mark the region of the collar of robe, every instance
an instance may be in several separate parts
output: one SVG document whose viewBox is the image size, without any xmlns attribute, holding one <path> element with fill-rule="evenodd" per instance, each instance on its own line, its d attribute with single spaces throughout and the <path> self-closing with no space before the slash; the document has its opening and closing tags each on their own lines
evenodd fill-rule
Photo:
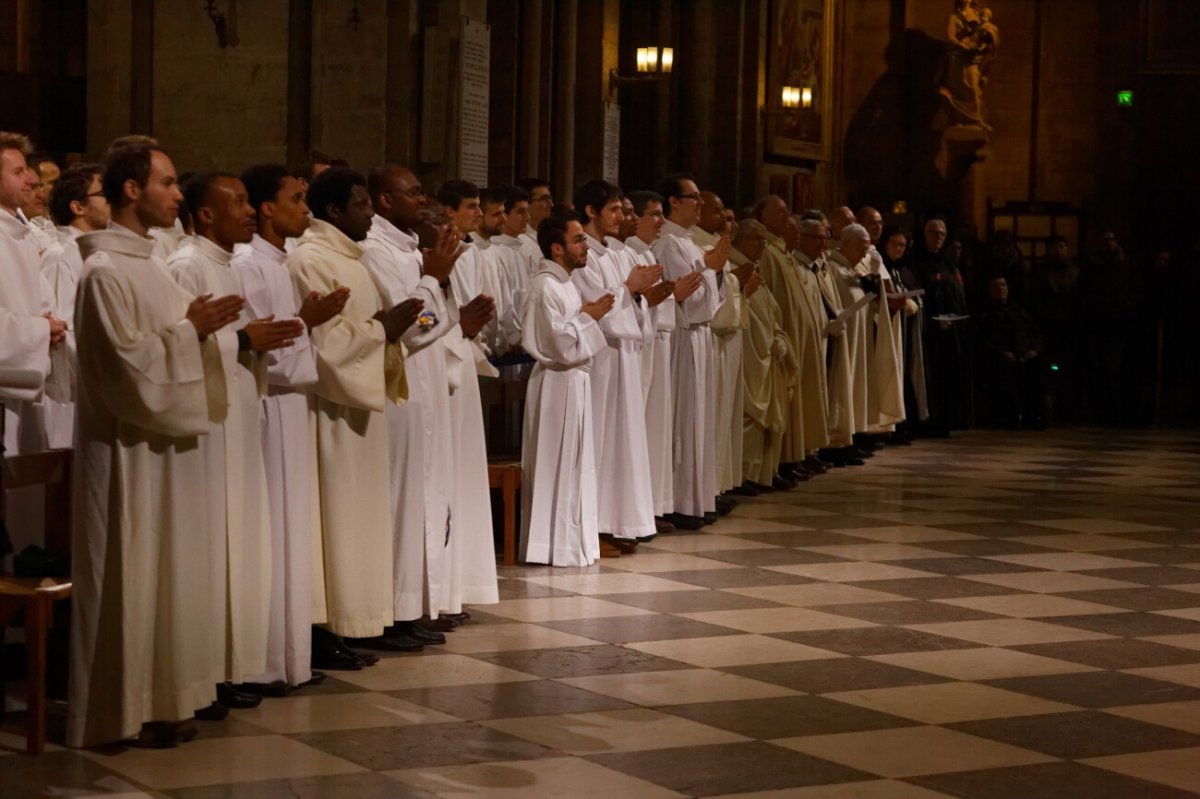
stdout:
<svg viewBox="0 0 1200 799">
<path fill-rule="evenodd" d="M 347 236 L 340 230 L 328 222 L 314 218 L 311 222 L 310 226 L 300 239 L 301 244 L 307 243 L 330 250 L 336 253 L 355 260 L 360 259 L 363 253 L 362 247 Z"/>
<path fill-rule="evenodd" d="M 543 259 L 540 265 L 539 273 L 547 273 L 551 275 L 561 283 L 570 283 L 570 273 L 563 267 L 553 260 L 547 259 Z"/>
<path fill-rule="evenodd" d="M 0 209 L 0 232 L 13 238 L 18 240 L 22 240 L 31 232 L 31 228 L 22 221 L 21 217 Z"/>
<path fill-rule="evenodd" d="M 629 248 L 640 254 L 643 254 L 651 250 L 651 244 L 644 241 L 636 235 L 635 235 L 625 240 L 625 245 Z"/>
<path fill-rule="evenodd" d="M 131 257 L 149 259 L 153 252 L 156 243 L 154 239 L 142 236 L 118 224 L 110 222 L 110 226 L 106 229 L 81 235 L 78 239 L 82 258 L 86 260 L 92 253 L 101 251 L 112 252 Z"/>
<path fill-rule="evenodd" d="M 522 245 L 521 241 L 518 238 L 502 233 L 492 237 L 491 241 L 495 244 L 507 246 L 513 249 L 519 249 Z"/>
<path fill-rule="evenodd" d="M 254 252 L 264 257 L 269 259 L 273 262 L 281 264 L 285 262 L 287 253 L 274 245 L 256 233 L 251 240 L 250 246 Z"/>
<path fill-rule="evenodd" d="M 62 241 L 77 239 L 84 232 L 73 225 L 68 225 L 55 227 Z"/>
<path fill-rule="evenodd" d="M 372 225 L 367 237 L 383 241 L 407 253 L 416 252 L 419 248 L 419 240 L 412 234 L 402 230 L 380 215 L 376 214 L 373 218 Z"/>
<path fill-rule="evenodd" d="M 193 240 L 193 245 L 196 251 L 205 257 L 223 266 L 229 266 L 232 258 L 232 253 L 223 249 L 220 245 L 208 238 L 202 235 L 196 235 Z"/>
<path fill-rule="evenodd" d="M 598 255 L 604 255 L 609 251 L 606 242 L 596 238 L 585 231 L 588 245 L 590 250 Z"/>
<path fill-rule="evenodd" d="M 693 235 L 691 229 L 685 228 L 667 218 L 661 231 L 660 236 L 672 235 L 678 237 L 691 239 Z"/>
</svg>

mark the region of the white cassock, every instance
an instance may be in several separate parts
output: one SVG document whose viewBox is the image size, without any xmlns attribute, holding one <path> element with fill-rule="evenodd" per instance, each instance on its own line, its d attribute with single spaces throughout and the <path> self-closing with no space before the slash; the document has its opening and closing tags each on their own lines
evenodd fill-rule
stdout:
<svg viewBox="0 0 1200 799">
<path fill-rule="evenodd" d="M 652 338 L 644 344 L 642 352 L 642 375 L 652 492 L 655 516 L 661 516 L 674 512 L 673 485 L 674 458 L 673 435 L 673 394 L 671 356 L 671 342 L 676 323 L 676 302 L 673 296 L 668 296 L 664 301 L 649 310 L 650 320 L 653 330 Z M 657 263 L 649 244 L 635 236 L 626 240 L 627 250 L 643 265 L 653 265 Z"/>
<path fill-rule="evenodd" d="M 647 319 L 644 300 L 634 296 L 624 283 L 634 263 L 626 253 L 609 247 L 589 234 L 587 240 L 589 251 L 585 267 L 572 271 L 570 278 L 585 302 L 592 302 L 609 293 L 615 297 L 613 308 L 598 322 L 608 345 L 594 356 L 591 368 L 592 424 L 599 492 L 599 530 L 618 538 L 633 539 L 655 535 L 654 504 L 650 481 L 650 467 L 645 416 L 645 398 L 642 390 L 641 351 L 646 334 L 643 325 Z"/>
<path fill-rule="evenodd" d="M 422 255 L 416 237 L 376 215 L 364 246 L 363 263 L 373 279 L 385 308 L 415 297 L 425 301 L 421 318 L 401 336 L 407 352 L 405 368 L 409 395 L 404 405 L 390 405 L 387 410 L 391 458 L 391 502 L 393 514 L 394 619 L 407 622 L 445 607 L 448 542 L 457 532 L 451 513 L 455 479 L 451 409 L 443 337 L 458 318 L 447 310 L 444 293 L 434 277 L 422 276 Z"/>
<path fill-rule="evenodd" d="M 271 585 L 265 672 L 249 681 L 265 683 L 282 681 L 294 686 L 311 680 L 311 626 L 313 622 L 313 546 L 320 540 L 314 422 L 309 416 L 307 391 L 317 380 L 315 357 L 307 331 L 291 346 L 267 353 L 267 391 L 260 404 L 261 440 L 271 527 Z M 251 317 L 262 318 L 273 315 L 277 321 L 297 318 L 299 303 L 285 263 L 286 254 L 256 234 L 248 248 L 235 249 L 233 265 L 240 277 Z"/>
<path fill-rule="evenodd" d="M 522 517 L 521 560 L 560 566 L 585 566 L 599 559 L 599 535 L 597 497 L 597 475 L 591 425 L 590 365 L 595 355 L 608 347 L 602 330 L 590 316 L 581 312 L 582 299 L 567 270 L 545 259 L 530 285 L 523 317 L 523 348 L 537 361 L 528 384 L 522 451 Z"/>
<path fill-rule="evenodd" d="M 855 274 L 861 277 L 878 277 L 881 290 L 877 298 L 866 312 L 873 317 L 872 361 L 869 366 L 871 378 L 869 382 L 868 410 L 869 432 L 891 432 L 896 424 L 905 420 L 903 385 L 904 354 L 903 339 L 904 310 L 892 312 L 888 305 L 887 294 L 896 292 L 896 287 L 876 248 L 872 245 L 864 259 L 855 266 Z"/>
<path fill-rule="evenodd" d="M 521 314 L 529 282 L 539 267 L 541 255 L 531 259 L 524 240 L 504 234 L 497 234 L 488 239 L 489 245 L 484 254 L 493 261 L 504 298 L 505 314 L 499 321 L 502 336 L 506 339 L 506 351 L 519 349 L 521 338 Z M 504 420 L 501 431 L 493 430 L 493 444 L 506 453 L 520 452 L 520 435 L 523 413 L 525 386 L 533 364 L 526 362 L 502 365 L 498 367 L 504 408 Z"/>
<path fill-rule="evenodd" d="M 497 584 L 489 483 L 487 473 L 487 453 L 478 377 L 498 377 L 498 372 L 487 360 L 487 354 L 504 352 L 508 347 L 497 320 L 504 312 L 504 296 L 491 261 L 485 258 L 479 246 L 470 244 L 456 262 L 451 277 L 451 293 L 447 301 L 460 309 L 482 293 L 496 299 L 496 315 L 473 340 L 465 339 L 457 323 L 445 336 L 448 377 L 453 391 L 450 402 L 455 475 L 449 555 L 446 561 L 448 590 L 442 607 L 435 610 L 451 613 L 461 612 L 462 604 L 492 604 L 499 601 Z"/>
<path fill-rule="evenodd" d="M 315 291 L 323 295 L 343 286 L 351 291 L 342 313 L 311 331 L 317 366 L 317 381 L 310 393 L 309 406 L 317 421 L 317 475 L 321 514 L 321 536 L 314 554 L 314 620 L 340 636 L 375 637 L 393 623 L 393 529 L 390 502 L 390 459 L 386 406 L 405 397 L 404 362 L 401 345 L 388 343 L 382 324 L 372 318 L 382 307 L 371 277 L 360 261 L 362 248 L 330 223 L 314 219 L 286 263 L 299 297 Z"/>
<path fill-rule="evenodd" d="M 43 255 L 40 268 L 49 292 L 50 310 L 56 318 L 67 322 L 68 330 L 65 343 L 70 369 L 69 379 L 70 389 L 69 397 L 63 401 L 47 398 L 45 402 L 46 425 L 49 448 L 58 449 L 72 448 L 73 444 L 74 418 L 76 336 L 74 326 L 75 304 L 78 284 L 82 270 L 82 259 L 77 240 L 82 231 L 73 226 L 59 226 L 57 230 L 59 238 L 57 246 L 46 251 Z"/>
<path fill-rule="evenodd" d="M 874 354 L 874 305 L 859 310 L 848 320 L 843 338 L 850 357 L 850 420 L 853 434 L 864 433 L 876 424 L 870 419 Z M 827 255 L 827 266 L 843 307 L 848 307 L 866 295 L 859 277 L 855 270 L 856 264 L 851 264 L 839 250 L 830 250 Z"/>
<path fill-rule="evenodd" d="M 715 446 L 716 425 L 715 350 L 709 323 L 723 300 L 716 273 L 705 265 L 702 252 L 692 239 L 692 232 L 669 220 L 663 226 L 660 238 L 651 246 L 658 262 L 664 266 L 666 278 L 675 282 L 690 272 L 699 272 L 704 276 L 701 285 L 687 300 L 676 304 L 677 322 L 672 338 L 673 432 L 673 494 L 674 512 L 691 516 L 700 516 L 707 512 L 715 512 L 716 451 Z"/>
<path fill-rule="evenodd" d="M 79 392 L 74 484 L 71 652 L 67 744 L 78 747 L 117 741 L 135 735 L 144 722 L 185 720 L 215 699 L 215 683 L 225 677 L 213 664 L 214 631 L 211 616 L 212 579 L 206 457 L 200 442 L 227 411 L 224 368 L 215 336 L 201 343 L 186 315 L 192 297 L 169 277 L 164 266 L 151 258 L 155 242 L 116 225 L 79 238 L 85 265 L 77 300 Z"/>
<path fill-rule="evenodd" d="M 741 485 L 743 481 L 742 471 L 743 407 L 743 374 L 742 353 L 744 332 L 749 326 L 748 308 L 738 280 L 728 260 L 724 268 L 724 299 L 709 325 L 713 333 L 717 364 L 716 382 L 717 396 L 716 450 L 717 466 L 716 491 L 720 493 Z M 693 230 L 693 239 L 704 252 L 711 250 L 720 238 L 696 226 Z"/>
<path fill-rule="evenodd" d="M 766 245 L 759 263 L 765 283 L 775 298 L 782 312 L 782 324 L 798 366 L 798 384 L 792 395 L 781 455 L 782 463 L 801 462 L 807 456 L 826 446 L 828 439 L 828 393 L 826 361 L 827 315 L 824 309 L 816 277 L 809 268 L 811 262 L 798 260 L 788 253 L 783 239 L 768 232 Z"/>
<path fill-rule="evenodd" d="M 50 347 L 50 325 L 42 315 L 51 309 L 48 289 L 39 270 L 39 249 L 30 226 L 6 211 L 0 209 L 0 263 L 4 268 L 3 289 L 0 293 L 0 400 L 5 406 L 5 445 L 8 455 L 37 452 L 47 448 L 44 401 L 53 366 L 52 349 L 61 350 L 62 346 Z"/>
<path fill-rule="evenodd" d="M 229 410 L 224 420 L 214 424 L 200 445 L 208 461 L 209 479 L 207 484 L 209 509 L 220 511 L 209 517 L 214 570 L 214 625 L 226 632 L 218 644 L 227 679 L 238 683 L 265 671 L 271 592 L 271 527 L 261 440 L 260 399 L 266 388 L 267 358 L 263 353 L 240 352 L 237 331 L 253 319 L 248 308 L 244 308 L 238 321 L 213 334 L 221 351 Z M 172 274 L 192 296 L 210 294 L 215 298 L 245 295 L 239 273 L 232 267 L 232 255 L 206 237 L 196 236 L 190 257 L 173 261 Z"/>
</svg>

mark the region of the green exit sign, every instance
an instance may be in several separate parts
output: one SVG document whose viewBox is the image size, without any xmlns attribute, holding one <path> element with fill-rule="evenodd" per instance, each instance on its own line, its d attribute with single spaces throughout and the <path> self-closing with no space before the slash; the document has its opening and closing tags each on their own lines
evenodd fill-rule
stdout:
<svg viewBox="0 0 1200 799">
<path fill-rule="evenodd" d="M 1133 107 L 1134 93 L 1132 90 L 1119 90 L 1117 93 L 1117 105 L 1120 107 Z"/>
</svg>

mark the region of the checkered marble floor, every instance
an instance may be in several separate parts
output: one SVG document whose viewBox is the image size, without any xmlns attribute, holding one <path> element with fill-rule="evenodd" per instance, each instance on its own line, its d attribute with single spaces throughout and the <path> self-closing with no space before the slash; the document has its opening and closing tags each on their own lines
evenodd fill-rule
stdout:
<svg viewBox="0 0 1200 799">
<path fill-rule="evenodd" d="M 883 451 L 862 468 L 839 470 L 788 492 L 762 495 L 701 532 L 661 536 L 638 553 L 585 569 L 503 568 L 500 604 L 482 609 L 441 648 L 389 658 L 365 672 L 336 674 L 323 685 L 201 727 L 201 739 L 174 750 L 52 751 L 39 760 L 10 753 L 20 739 L 0 737 L 0 792 L 7 798 L 48 795 L 212 797 L 659 797 L 678 796 L 1045 799 L 1200 796 L 1200 434 L 1068 432 L 1040 434 L 974 433 Z"/>
</svg>

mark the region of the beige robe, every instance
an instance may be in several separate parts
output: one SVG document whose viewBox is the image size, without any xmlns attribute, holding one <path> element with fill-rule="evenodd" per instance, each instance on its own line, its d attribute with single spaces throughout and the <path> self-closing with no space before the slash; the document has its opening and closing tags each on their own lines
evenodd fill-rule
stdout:
<svg viewBox="0 0 1200 799">
<path fill-rule="evenodd" d="M 150 258 L 155 242 L 117 227 L 80 237 L 85 268 L 78 295 L 79 393 L 74 489 L 71 652 L 67 742 L 73 746 L 89 746 L 134 736 L 144 722 L 184 720 L 215 699 L 215 683 L 224 678 L 214 665 L 210 597 L 213 591 L 208 532 L 207 470 L 200 441 L 226 412 L 225 375 L 215 337 L 201 343 L 186 313 L 192 297 L 168 276 L 162 264 Z"/>
<path fill-rule="evenodd" d="M 849 361 L 848 378 L 849 386 L 848 409 L 848 420 L 851 434 L 866 433 L 872 425 L 870 418 L 871 396 L 873 391 L 874 329 L 874 305 L 860 309 L 846 320 L 846 329 L 843 338 Z M 850 264 L 840 251 L 834 250 L 827 254 L 827 270 L 830 282 L 835 288 L 842 307 L 846 309 L 866 295 L 854 270 L 855 264 Z"/>
<path fill-rule="evenodd" d="M 318 378 L 310 396 L 310 408 L 317 418 L 317 489 L 320 493 L 321 523 L 320 551 L 314 553 L 314 618 L 337 634 L 353 637 L 377 636 L 394 621 L 389 445 L 386 406 L 406 396 L 403 355 L 400 344 L 388 344 L 382 324 L 372 319 L 382 306 L 371 277 L 360 261 L 363 248 L 330 224 L 315 218 L 286 262 L 300 297 L 347 287 L 351 292 L 342 313 L 312 331 Z"/>
<path fill-rule="evenodd" d="M 781 455 L 782 462 L 792 463 L 801 461 L 817 450 L 826 446 L 828 441 L 827 414 L 829 404 L 825 355 L 828 323 L 816 278 L 806 265 L 800 263 L 787 252 L 783 239 L 769 233 L 760 264 L 764 282 L 776 300 L 782 312 L 782 325 L 798 366 L 798 385 L 793 393 Z"/>
</svg>

